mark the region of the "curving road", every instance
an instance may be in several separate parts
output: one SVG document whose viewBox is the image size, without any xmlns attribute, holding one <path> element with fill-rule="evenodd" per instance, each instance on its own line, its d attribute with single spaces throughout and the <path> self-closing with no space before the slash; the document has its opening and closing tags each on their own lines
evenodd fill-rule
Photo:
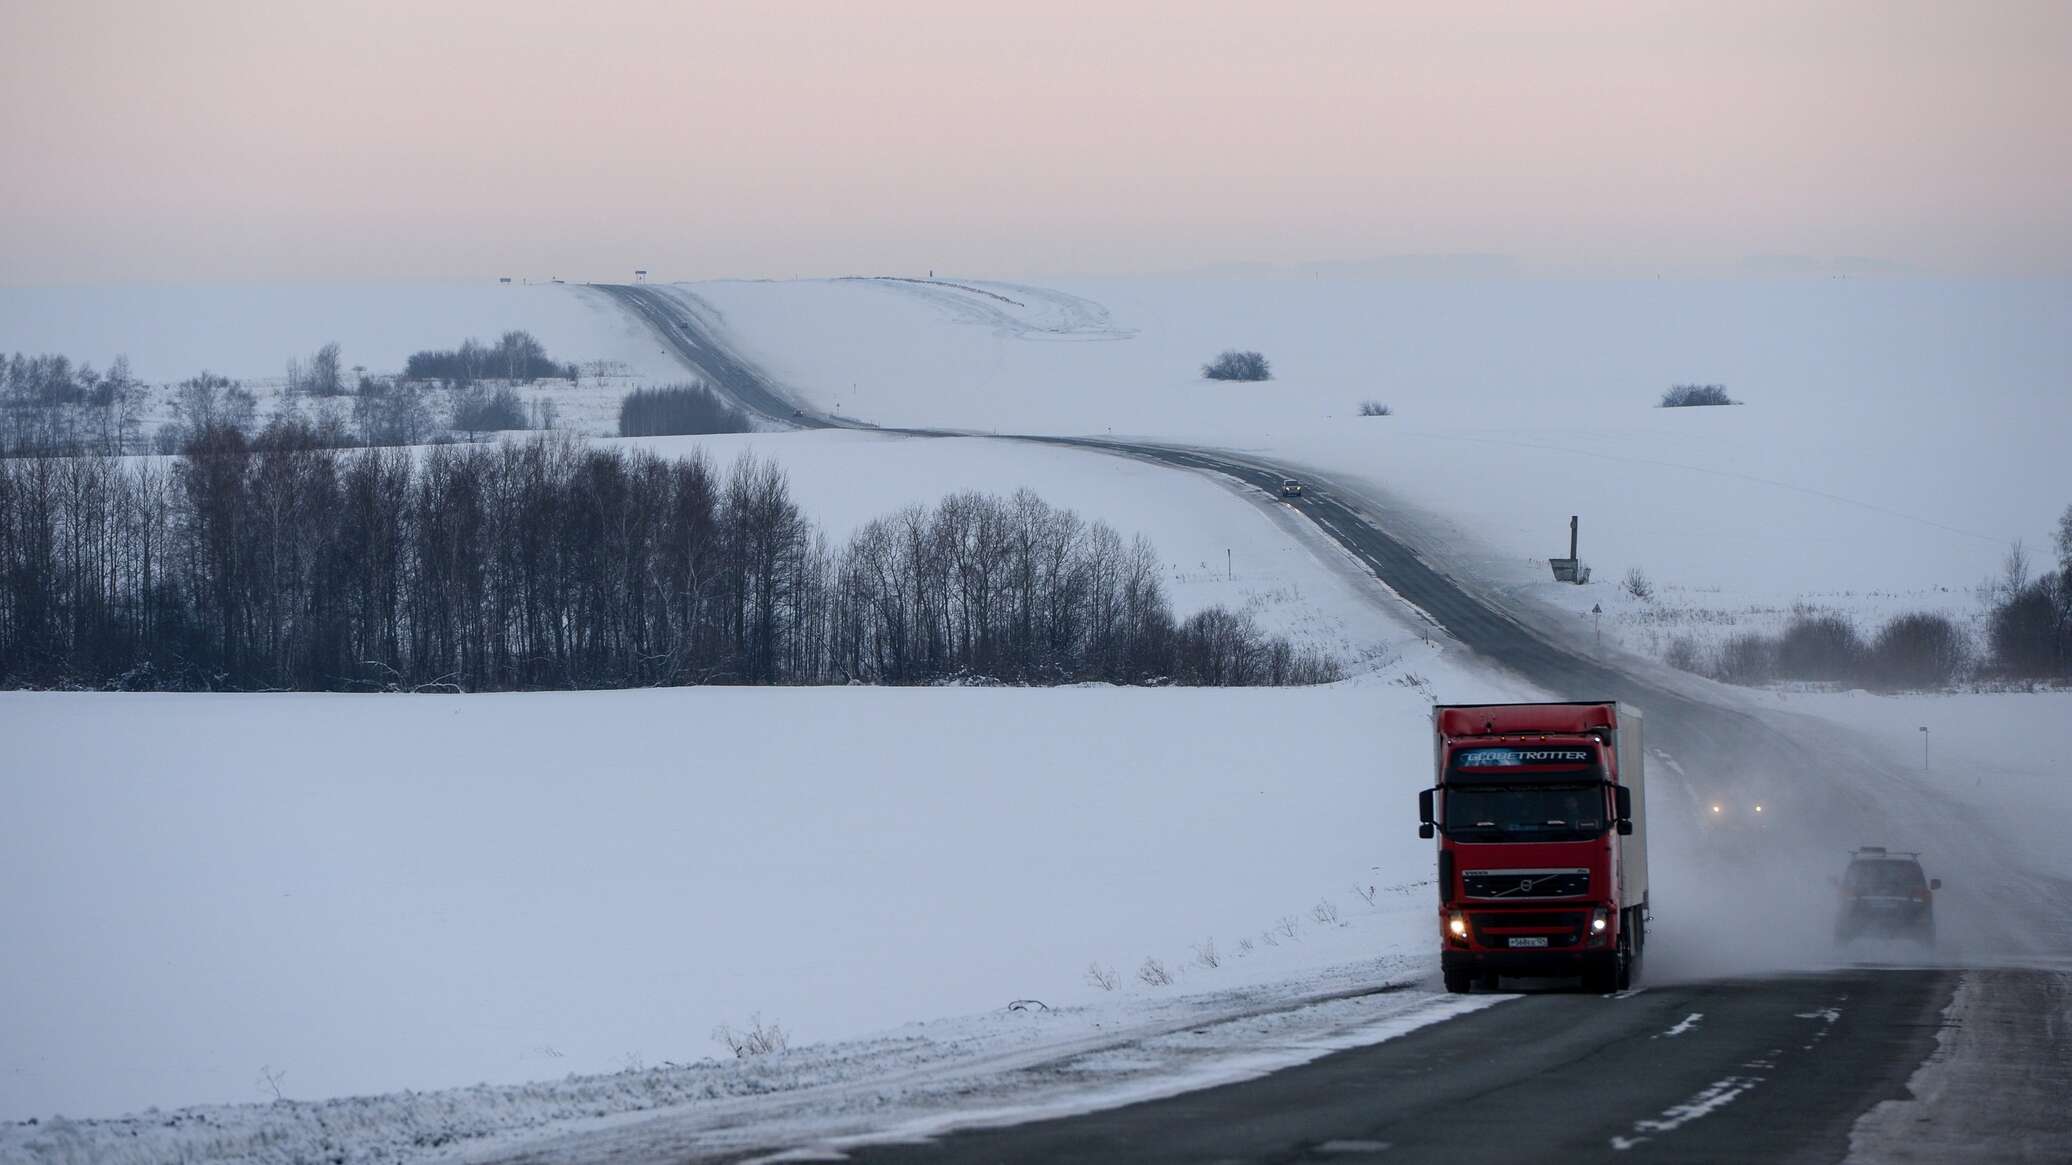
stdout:
<svg viewBox="0 0 2072 1165">
<path fill-rule="evenodd" d="M 2059 970 L 1845 969 L 1818 974 L 1655 986 L 1614 998 L 1540 993 L 1250 1082 L 1070 1118 L 956 1133 L 924 1145 L 845 1149 L 866 1162 L 1293 1162 L 1373 1159 L 1703 1161 L 2072 1160 L 2072 1129 L 2059 1110 L 2072 1089 L 2072 977 Z M 1800 826 L 1765 838 L 1772 851 L 1834 857 L 1836 829 L 1873 839 L 1891 822 L 1893 776 L 1830 730 L 1709 702 L 1570 650 L 1451 576 L 1381 526 L 1371 501 L 1315 480 L 1297 508 L 1393 592 L 1462 645 L 1548 691 L 1631 702 L 1647 712 L 1650 744 L 1695 773 L 1825 773 L 1823 782 L 1799 782 L 1793 813 Z M 1955 927 L 1972 949 L 2019 961 L 2072 951 L 2072 887 L 2011 869 L 1989 840 L 1954 829 L 1941 869 L 1983 907 Z M 766 419 L 801 427 L 869 427 L 804 413 L 716 334 L 717 314 L 681 288 L 605 287 L 723 392 Z M 1100 438 L 1006 437 L 1087 449 L 1216 474 L 1275 495 L 1290 467 L 1222 451 Z M 1805 888 L 1798 906 L 1825 907 L 1825 888 Z M 925 430 L 884 430 L 918 436 L 967 435 Z"/>
</svg>

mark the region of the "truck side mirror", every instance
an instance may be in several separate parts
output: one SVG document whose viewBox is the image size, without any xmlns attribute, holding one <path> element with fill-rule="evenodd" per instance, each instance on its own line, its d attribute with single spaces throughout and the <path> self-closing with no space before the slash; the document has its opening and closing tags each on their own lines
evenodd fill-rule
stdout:
<svg viewBox="0 0 2072 1165">
<path fill-rule="evenodd" d="M 1419 820 L 1420 820 L 1419 833 L 1420 838 L 1429 839 L 1435 836 L 1434 819 L 1434 790 L 1429 788 L 1421 791 L 1418 796 Z"/>
<path fill-rule="evenodd" d="M 1419 837 L 1425 839 L 1432 839 L 1435 835 L 1435 826 L 1431 823 L 1424 823 L 1419 826 L 1418 833 Z"/>
<path fill-rule="evenodd" d="M 1941 879 L 1931 879 L 1929 885 L 1931 890 L 1939 890 L 1943 887 Z"/>
<path fill-rule="evenodd" d="M 1634 827 L 1632 821 L 1626 818 L 1621 818 L 1616 823 L 1616 830 L 1619 835 L 1624 836 L 1631 835 L 1634 831 Z"/>
<path fill-rule="evenodd" d="M 1630 824 L 1632 813 L 1631 791 L 1627 786 L 1614 786 L 1615 817 L 1621 822 L 1627 824 L 1629 828 L 1621 828 L 1621 834 L 1631 833 Z"/>
</svg>

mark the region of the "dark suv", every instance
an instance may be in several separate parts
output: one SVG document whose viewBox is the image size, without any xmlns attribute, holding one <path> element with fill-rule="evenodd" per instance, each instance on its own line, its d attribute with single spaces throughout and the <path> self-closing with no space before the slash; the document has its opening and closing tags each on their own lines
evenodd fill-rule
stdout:
<svg viewBox="0 0 2072 1165">
<path fill-rule="evenodd" d="M 1864 846 L 1855 851 L 1839 883 L 1842 907 L 1836 925 L 1837 942 L 1848 942 L 1860 937 L 1906 938 L 1932 946 L 1935 940 L 1934 892 L 1942 887 L 1939 879 L 1926 879 L 1917 853 L 1888 851 L 1883 847 Z"/>
</svg>

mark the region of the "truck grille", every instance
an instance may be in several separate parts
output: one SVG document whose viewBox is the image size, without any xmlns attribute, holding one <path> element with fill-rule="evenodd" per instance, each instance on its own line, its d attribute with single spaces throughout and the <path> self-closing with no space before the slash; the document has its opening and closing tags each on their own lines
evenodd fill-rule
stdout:
<svg viewBox="0 0 2072 1165">
<path fill-rule="evenodd" d="M 1491 948 L 1506 948 L 1511 935 L 1540 935 L 1547 936 L 1549 949 L 1561 949 L 1581 946 L 1587 929 L 1588 911 L 1539 912 L 1517 911 L 1475 911 L 1467 916 L 1476 945 Z"/>
<path fill-rule="evenodd" d="M 1589 876 L 1587 869 L 1537 869 L 1533 870 L 1469 870 L 1462 873 L 1463 890 L 1467 897 L 1482 899 L 1513 899 L 1579 897 L 1589 893 Z"/>
</svg>

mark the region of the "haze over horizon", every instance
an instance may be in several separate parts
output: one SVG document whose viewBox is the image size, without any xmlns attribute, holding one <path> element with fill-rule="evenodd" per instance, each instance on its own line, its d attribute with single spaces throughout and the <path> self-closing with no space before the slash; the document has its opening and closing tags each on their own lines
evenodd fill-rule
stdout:
<svg viewBox="0 0 2072 1165">
<path fill-rule="evenodd" d="M 1706 274 L 1805 269 L 2064 276 L 2072 266 L 2072 6 L 2057 3 L 1738 5 L 1588 3 L 1542 8 L 1332 4 L 1275 12 L 1251 4 L 1064 4 L 1020 12 L 925 0 L 871 6 L 612 3 L 281 3 L 0 0 L 0 285 L 109 282 L 620 277 L 640 265 L 667 279 L 920 270 L 1026 276 L 1194 271 L 1244 264 L 1356 263 L 1388 256 L 1488 256 L 1522 272 Z"/>
</svg>

